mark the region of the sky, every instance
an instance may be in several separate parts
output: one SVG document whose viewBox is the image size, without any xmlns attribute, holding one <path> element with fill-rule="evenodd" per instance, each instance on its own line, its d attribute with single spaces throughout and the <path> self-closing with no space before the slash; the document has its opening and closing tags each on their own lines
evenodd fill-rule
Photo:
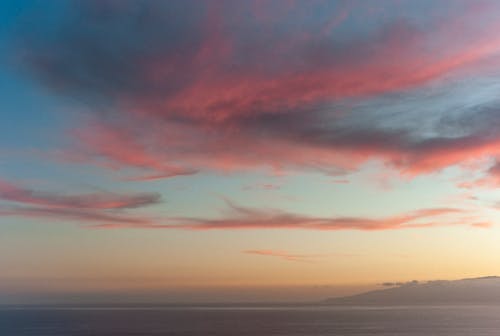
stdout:
<svg viewBox="0 0 500 336">
<path fill-rule="evenodd" d="M 243 1 L 22 1 L 0 1 L 0 303 L 66 302 L 306 301 L 358 292 L 388 282 L 466 278 L 500 274 L 500 192 L 500 37 L 500 4 L 496 1 L 293 1 L 289 0 Z"/>
</svg>

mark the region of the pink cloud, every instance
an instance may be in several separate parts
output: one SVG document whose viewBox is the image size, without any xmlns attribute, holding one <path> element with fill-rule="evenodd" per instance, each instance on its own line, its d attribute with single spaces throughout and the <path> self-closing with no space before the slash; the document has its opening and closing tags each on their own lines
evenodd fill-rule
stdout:
<svg viewBox="0 0 500 336">
<path fill-rule="evenodd" d="M 251 254 L 263 256 L 274 257 L 289 261 L 307 262 L 311 262 L 320 257 L 324 257 L 324 255 L 302 254 L 295 254 L 284 251 L 272 250 L 247 250 L 242 252 L 246 254 Z"/>
<path fill-rule="evenodd" d="M 151 225 L 154 223 L 149 219 L 147 218 L 94 210 L 70 208 L 49 208 L 27 207 L 10 207 L 8 208 L 0 208 L 0 217 L 21 217 L 34 219 L 38 220 L 42 218 L 58 221 L 87 223 L 113 223 L 121 225 Z"/>
<path fill-rule="evenodd" d="M 492 227 L 493 225 L 492 223 L 488 222 L 475 222 L 477 223 L 472 223 L 471 226 L 478 228 L 487 229 Z"/>
<path fill-rule="evenodd" d="M 347 179 L 336 179 L 331 181 L 334 183 L 337 184 L 348 184 L 351 182 Z"/>
<path fill-rule="evenodd" d="M 69 27 L 64 27 L 52 46 L 27 54 L 25 61 L 43 83 L 67 95 L 84 95 L 95 109 L 95 122 L 74 132 L 78 154 L 73 150 L 67 157 L 115 169 L 133 169 L 131 180 L 148 180 L 189 175 L 205 170 L 224 172 L 265 169 L 274 171 L 316 169 L 333 175 L 354 170 L 370 160 L 380 160 L 408 176 L 430 173 L 469 161 L 500 155 L 500 137 L 481 130 L 454 137 L 407 133 L 403 127 L 386 127 L 387 120 L 375 120 L 369 127 L 356 129 L 345 123 L 350 108 L 341 113 L 331 106 L 348 101 L 365 102 L 384 95 L 418 91 L 439 80 L 446 85 L 450 77 L 462 80 L 471 75 L 482 74 L 498 66 L 495 56 L 500 52 L 500 40 L 496 35 L 498 23 L 485 19 L 482 25 L 474 24 L 479 17 L 488 16 L 489 7 L 469 6 L 461 9 L 460 24 L 454 14 L 426 26 L 396 16 L 366 33 L 338 40 L 328 32 L 372 8 L 343 8 L 329 16 L 329 20 L 307 30 L 305 25 L 289 26 L 286 32 L 276 28 L 290 19 L 287 14 L 272 16 L 275 20 L 251 20 L 247 14 L 259 6 L 242 4 L 235 6 L 225 2 L 199 4 L 204 10 L 193 10 L 192 4 L 177 5 L 183 10 L 171 11 L 168 4 L 151 4 L 149 20 L 135 20 L 135 7 L 107 4 L 108 15 L 105 20 L 97 14 L 100 4 L 82 6 Z M 109 52 L 106 41 L 114 42 L 116 52 Z M 183 15 L 191 20 L 176 20 L 172 13 Z M 301 4 L 311 11 L 316 4 Z M 299 15 L 296 22 L 309 21 Z M 123 22 L 117 32 L 115 28 L 116 22 Z M 291 8 L 294 16 L 302 10 Z M 87 29 L 90 21 L 97 29 Z"/>
<path fill-rule="evenodd" d="M 120 129 L 106 126 L 103 124 L 94 123 L 88 127 L 75 130 L 74 135 L 79 142 L 86 145 L 80 148 L 80 154 L 82 161 L 86 161 L 92 158 L 94 163 L 110 167 L 114 169 L 129 168 L 137 168 L 142 169 L 146 172 L 145 175 L 127 178 L 130 180 L 152 180 L 170 177 L 195 174 L 196 170 L 169 164 L 167 160 L 153 152 L 147 145 L 140 142 L 126 129 Z"/>
<path fill-rule="evenodd" d="M 281 185 L 272 183 L 261 183 L 263 184 L 250 185 L 244 186 L 243 189 L 246 190 L 277 190 L 281 189 Z"/>
<path fill-rule="evenodd" d="M 459 183 L 459 187 L 467 189 L 480 188 L 484 188 L 488 189 L 497 188 L 500 186 L 500 162 L 497 158 L 493 164 L 485 171 L 483 176 L 479 178 L 472 181 L 468 181 Z"/>
<path fill-rule="evenodd" d="M 229 212 L 227 216 L 217 219 L 188 218 L 184 217 L 164 219 L 160 222 L 143 224 L 128 224 L 114 223 L 92 226 L 96 228 L 133 228 L 156 229 L 177 229 L 203 231 L 212 230 L 255 230 L 274 229 L 313 230 L 326 231 L 349 230 L 372 231 L 404 229 L 421 228 L 468 224 L 468 222 L 460 222 L 460 218 L 455 218 L 464 211 L 453 208 L 436 208 L 424 209 L 399 215 L 382 218 L 342 217 L 317 217 L 301 215 L 274 210 L 265 210 L 241 207 L 228 202 Z M 454 218 L 445 218 L 450 215 Z"/>
<path fill-rule="evenodd" d="M 50 192 L 28 189 L 0 179 L 0 201 L 7 203 L 0 207 L 0 217 L 10 216 L 37 219 L 44 218 L 57 221 L 65 221 L 87 223 L 118 223 L 122 225 L 148 225 L 154 223 L 150 218 L 128 214 L 125 210 L 160 203 L 160 195 L 156 193 L 140 193 L 122 194 L 106 192 L 67 195 Z M 9 203 L 17 203 L 12 205 Z"/>
</svg>

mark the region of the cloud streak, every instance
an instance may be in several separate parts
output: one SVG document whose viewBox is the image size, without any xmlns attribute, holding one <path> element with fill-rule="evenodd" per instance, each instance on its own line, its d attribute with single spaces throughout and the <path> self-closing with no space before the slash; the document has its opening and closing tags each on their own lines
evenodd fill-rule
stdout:
<svg viewBox="0 0 500 336">
<path fill-rule="evenodd" d="M 219 230 L 266 230 L 270 229 L 289 230 L 307 230 L 330 231 L 348 230 L 373 231 L 425 228 L 466 224 L 455 217 L 465 212 L 455 208 L 437 208 L 423 209 L 399 215 L 382 218 L 344 217 L 320 217 L 308 216 L 275 210 L 257 209 L 238 206 L 228 201 L 228 214 L 224 217 L 216 219 L 181 217 L 165 219 L 161 222 L 142 224 L 114 223 L 91 226 L 95 228 L 109 229 L 130 228 L 155 229 L 176 229 L 200 231 Z"/>
<path fill-rule="evenodd" d="M 29 207 L 10 207 L 6 208 L 0 207 L 0 216 L 7 217 L 22 217 L 32 219 L 39 219 L 43 218 L 53 220 L 65 222 L 77 222 L 86 224 L 91 223 L 114 223 L 120 225 L 151 225 L 153 222 L 149 219 L 145 218 L 107 212 L 86 210 L 82 209 L 47 208 Z"/>
<path fill-rule="evenodd" d="M 23 188 L 9 182 L 0 180 L 0 200 L 50 208 L 83 209 L 96 209 L 100 210 L 109 209 L 117 209 L 136 208 L 159 203 L 161 198 L 160 194 L 156 193 L 147 193 L 119 194 L 107 192 L 94 193 L 75 195 L 65 195 Z"/>
<path fill-rule="evenodd" d="M 325 255 L 303 254 L 295 254 L 284 251 L 272 250 L 246 250 L 242 253 L 262 256 L 273 257 L 282 259 L 286 261 L 305 262 L 313 262 L 315 259 L 326 256 Z"/>
<path fill-rule="evenodd" d="M 0 198 L 6 205 L 0 206 L 0 217 L 22 217 L 34 219 L 45 218 L 58 221 L 65 221 L 87 223 L 112 223 L 124 225 L 148 225 L 153 223 L 151 219 L 145 217 L 131 216 L 124 210 L 140 208 L 159 203 L 161 199 L 160 195 L 156 193 L 143 193 L 121 194 L 106 192 L 71 195 L 66 195 L 24 188 L 4 180 L 0 180 Z"/>
</svg>

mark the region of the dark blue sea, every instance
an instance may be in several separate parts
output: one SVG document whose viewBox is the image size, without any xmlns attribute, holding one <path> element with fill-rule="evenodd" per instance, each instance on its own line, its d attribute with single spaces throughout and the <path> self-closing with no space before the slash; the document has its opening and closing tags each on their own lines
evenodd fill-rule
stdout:
<svg viewBox="0 0 500 336">
<path fill-rule="evenodd" d="M 473 336 L 500 335 L 500 306 L 430 306 L 408 307 L 336 307 L 314 306 L 217 306 L 147 307 L 138 308 L 126 307 L 0 307 L 0 336 L 135 336 L 141 335 L 190 336 L 194 335 L 213 336 L 266 336 L 349 335 L 366 336 L 370 335 L 419 336 L 437 335 L 456 336 L 464 335 Z"/>
</svg>

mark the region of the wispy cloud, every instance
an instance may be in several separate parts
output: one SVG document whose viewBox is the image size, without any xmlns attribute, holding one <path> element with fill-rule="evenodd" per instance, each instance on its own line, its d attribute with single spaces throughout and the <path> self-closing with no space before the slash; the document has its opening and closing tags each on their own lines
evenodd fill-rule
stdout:
<svg viewBox="0 0 500 336">
<path fill-rule="evenodd" d="M 335 179 L 331 181 L 333 182 L 331 183 L 340 184 L 348 184 L 351 182 L 347 179 Z"/>
<path fill-rule="evenodd" d="M 465 181 L 458 184 L 459 187 L 467 189 L 483 188 L 488 189 L 498 188 L 500 185 L 500 161 L 497 159 L 495 159 L 494 163 L 487 169 L 483 172 L 483 176 L 471 181 Z"/>
<path fill-rule="evenodd" d="M 246 254 L 251 254 L 263 256 L 274 257 L 289 261 L 308 262 L 312 262 L 319 258 L 323 257 L 326 255 L 316 254 L 318 255 L 310 254 L 295 254 L 284 251 L 274 250 L 247 250 L 242 252 Z"/>
<path fill-rule="evenodd" d="M 477 228 L 487 229 L 492 227 L 494 225 L 490 222 L 475 222 L 470 225 Z"/>
<path fill-rule="evenodd" d="M 72 222 L 76 222 L 84 224 L 93 223 L 115 223 L 121 225 L 150 225 L 153 223 L 150 219 L 128 215 L 129 214 L 119 214 L 110 212 L 85 210 L 86 209 L 56 208 L 22 207 L 17 207 L 0 207 L 0 216 L 7 216 L 22 217 L 41 220 L 43 218 L 57 221 Z"/>
<path fill-rule="evenodd" d="M 282 185 L 274 183 L 259 183 L 261 184 L 247 185 L 242 188 L 245 190 L 277 190 L 281 189 Z"/>
<path fill-rule="evenodd" d="M 85 223 L 115 223 L 135 225 L 143 225 L 152 224 L 151 220 L 144 217 L 139 217 L 126 213 L 126 209 L 138 208 L 159 203 L 161 199 L 160 195 L 156 193 L 139 193 L 123 194 L 106 192 L 66 195 L 43 191 L 37 191 L 19 186 L 4 180 L 0 180 L 0 201 L 6 204 L 0 206 L 0 216 L 14 216 L 38 219 L 43 218 L 60 221 L 73 221 Z"/>
<path fill-rule="evenodd" d="M 143 224 L 114 223 L 92 226 L 96 228 L 106 228 L 110 229 L 125 228 L 166 229 L 176 229 L 201 231 L 214 230 L 265 230 L 269 229 L 292 230 L 313 230 L 328 231 L 349 230 L 372 231 L 406 229 L 425 228 L 456 225 L 465 225 L 470 223 L 466 221 L 462 222 L 456 217 L 465 211 L 454 208 L 437 208 L 423 209 L 403 214 L 381 218 L 355 217 L 320 217 L 308 216 L 270 209 L 256 209 L 239 206 L 228 201 L 228 211 L 225 217 L 213 219 L 184 217 L 166 218 L 159 222 Z"/>
</svg>

